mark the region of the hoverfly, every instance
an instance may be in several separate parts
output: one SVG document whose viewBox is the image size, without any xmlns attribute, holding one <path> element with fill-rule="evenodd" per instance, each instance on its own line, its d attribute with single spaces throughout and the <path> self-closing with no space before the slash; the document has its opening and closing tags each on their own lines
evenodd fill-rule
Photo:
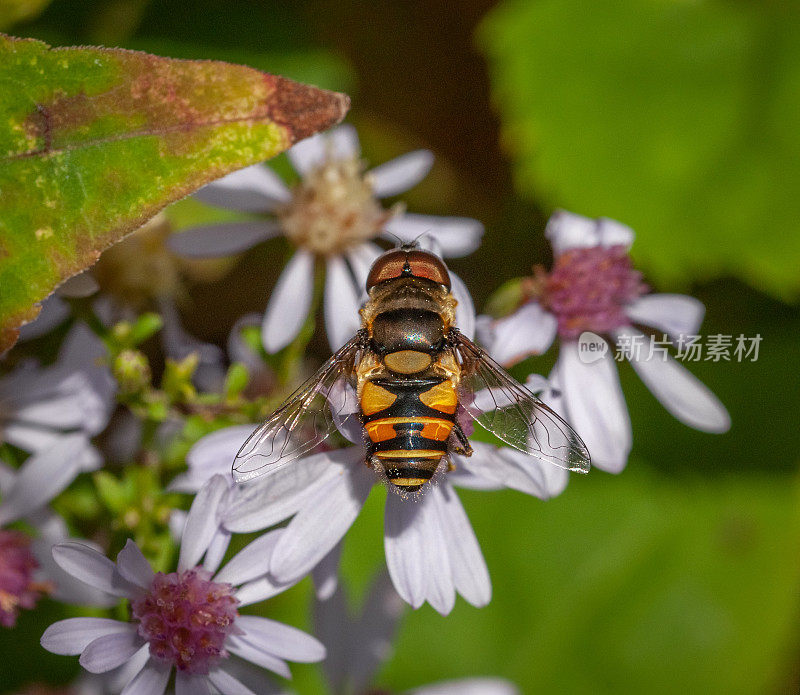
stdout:
<svg viewBox="0 0 800 695">
<path fill-rule="evenodd" d="M 512 377 L 455 327 L 455 301 L 447 268 L 440 258 L 413 245 L 404 245 L 381 255 L 372 266 L 365 285 L 369 296 L 361 310 L 361 329 L 249 437 L 238 453 L 232 467 L 235 480 L 241 482 L 272 471 L 311 452 L 339 426 L 358 424 L 366 445 L 366 463 L 380 472 L 402 492 L 415 492 L 423 486 L 443 464 L 452 466 L 448 458 L 451 452 L 468 456 L 473 452 L 463 428 L 466 414 L 511 447 L 572 471 L 589 472 L 590 456 L 581 438 L 563 419 Z"/>
</svg>

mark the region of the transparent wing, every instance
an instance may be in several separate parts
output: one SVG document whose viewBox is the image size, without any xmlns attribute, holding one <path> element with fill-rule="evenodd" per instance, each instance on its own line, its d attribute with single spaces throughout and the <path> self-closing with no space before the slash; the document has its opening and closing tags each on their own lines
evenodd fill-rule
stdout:
<svg viewBox="0 0 800 695">
<path fill-rule="evenodd" d="M 585 444 L 570 425 L 526 388 L 515 380 L 480 348 L 456 331 L 451 339 L 462 370 L 460 388 L 462 392 L 460 404 L 477 423 L 507 444 L 519 450 L 569 470 L 586 473 L 590 467 L 590 456 Z"/>
<path fill-rule="evenodd" d="M 329 436 L 336 428 L 336 424 L 357 410 L 354 389 L 344 387 L 353 375 L 356 357 L 364 342 L 364 333 L 360 332 L 334 355 L 250 436 L 239 451 L 233 462 L 232 471 L 235 482 L 242 482 L 273 471 L 309 453 Z"/>
</svg>

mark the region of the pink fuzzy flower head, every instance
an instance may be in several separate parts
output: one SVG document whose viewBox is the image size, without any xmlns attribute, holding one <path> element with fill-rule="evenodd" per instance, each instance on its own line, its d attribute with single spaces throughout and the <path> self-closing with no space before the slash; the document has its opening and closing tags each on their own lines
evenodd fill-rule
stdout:
<svg viewBox="0 0 800 695">
<path fill-rule="evenodd" d="M 199 567 L 191 570 L 166 574 L 156 573 L 148 593 L 132 602 L 132 617 L 139 622 L 138 634 L 149 642 L 151 656 L 174 665 L 178 670 L 206 675 L 222 659 L 227 656 L 223 644 L 227 636 L 232 633 L 238 613 L 237 608 L 238 602 L 233 596 L 233 586 L 210 581 L 211 574 Z"/>
<path fill-rule="evenodd" d="M 34 608 L 41 595 L 46 592 L 47 586 L 34 580 L 34 573 L 38 568 L 38 564 L 30 548 L 30 538 L 21 532 L 10 530 L 0 530 L 0 625 L 13 628 L 20 610 Z"/>
<path fill-rule="evenodd" d="M 576 339 L 585 330 L 605 335 L 614 329 L 629 324 L 625 311 L 625 307 L 648 290 L 640 275 L 633 267 L 624 245 L 572 248 L 557 256 L 554 267 L 549 274 L 538 270 L 532 293 L 544 308 L 552 312 L 557 318 L 559 336 L 565 339 Z"/>
</svg>

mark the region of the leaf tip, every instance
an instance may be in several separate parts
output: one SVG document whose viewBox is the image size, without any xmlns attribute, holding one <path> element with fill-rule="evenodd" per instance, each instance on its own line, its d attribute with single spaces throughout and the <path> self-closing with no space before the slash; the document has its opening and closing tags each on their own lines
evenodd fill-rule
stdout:
<svg viewBox="0 0 800 695">
<path fill-rule="evenodd" d="M 346 94 L 325 90 L 295 82 L 286 78 L 275 76 L 275 91 L 270 100 L 270 117 L 287 129 L 292 143 L 296 142 L 339 123 L 350 109 L 350 99 Z"/>
</svg>

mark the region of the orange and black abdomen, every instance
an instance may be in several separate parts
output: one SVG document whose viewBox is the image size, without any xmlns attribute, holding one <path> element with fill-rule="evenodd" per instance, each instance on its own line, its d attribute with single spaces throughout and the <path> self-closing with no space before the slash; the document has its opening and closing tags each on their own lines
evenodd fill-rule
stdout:
<svg viewBox="0 0 800 695">
<path fill-rule="evenodd" d="M 457 394 L 450 380 L 437 377 L 431 378 L 405 378 L 379 378 L 365 383 L 361 397 L 361 404 L 364 426 L 369 437 L 368 460 L 378 459 L 390 482 L 407 491 L 416 491 L 432 477 L 448 450 L 447 441 L 455 422 Z"/>
</svg>

